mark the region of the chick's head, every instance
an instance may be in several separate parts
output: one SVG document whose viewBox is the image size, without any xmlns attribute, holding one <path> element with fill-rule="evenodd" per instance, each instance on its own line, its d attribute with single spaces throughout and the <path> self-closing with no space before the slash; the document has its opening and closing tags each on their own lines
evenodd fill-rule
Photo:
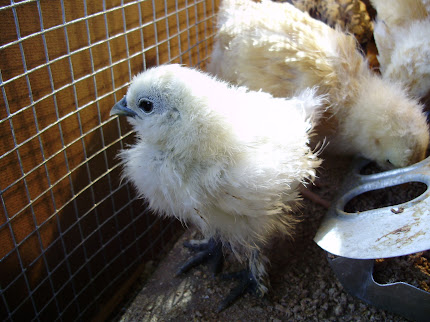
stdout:
<svg viewBox="0 0 430 322">
<path fill-rule="evenodd" d="M 125 97 L 114 106 L 111 111 L 111 115 L 123 115 L 128 117 L 129 123 L 133 126 L 139 137 L 150 143 L 156 143 L 165 138 L 180 118 L 179 106 L 182 104 L 183 99 L 179 93 L 184 89 L 176 84 L 172 68 L 152 68 L 134 77 Z"/>
<path fill-rule="evenodd" d="M 172 64 L 173 65 L 163 65 L 149 69 L 134 77 L 125 97 L 112 108 L 111 115 L 125 115 L 137 134 L 139 139 L 164 151 L 186 154 L 192 152 L 212 150 L 214 145 L 219 146 L 215 141 L 229 130 L 222 127 L 223 123 L 219 115 L 210 108 L 210 101 L 214 99 L 215 94 L 226 89 L 225 83 L 219 82 L 197 70 Z M 221 142 L 226 142 L 221 138 Z"/>
<path fill-rule="evenodd" d="M 379 139 L 375 139 L 375 143 L 376 147 L 381 149 L 382 153 L 381 154 L 382 157 L 377 160 L 380 165 L 385 168 L 404 167 L 420 161 L 424 159 L 428 143 L 428 138 L 424 137 L 417 137 L 412 135 L 410 136 L 402 136 L 398 137 L 394 136 L 384 136 Z"/>
<path fill-rule="evenodd" d="M 425 116 L 421 107 L 416 100 L 409 98 L 401 87 L 395 84 L 385 82 L 379 78 L 375 78 L 367 83 L 343 125 L 345 131 L 349 133 L 351 140 L 359 149 L 365 157 L 375 161 L 384 168 L 403 167 L 419 162 L 425 158 L 429 142 L 429 131 Z"/>
</svg>

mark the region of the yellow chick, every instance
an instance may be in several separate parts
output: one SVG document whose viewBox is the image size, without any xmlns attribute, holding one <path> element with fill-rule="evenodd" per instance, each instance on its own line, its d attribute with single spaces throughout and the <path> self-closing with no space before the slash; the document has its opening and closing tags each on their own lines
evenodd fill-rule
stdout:
<svg viewBox="0 0 430 322">
<path fill-rule="evenodd" d="M 387 80 L 383 80 L 370 71 L 363 56 L 356 49 L 356 39 L 328 26 L 289 4 L 266 1 L 260 3 L 244 0 L 224 0 L 221 5 L 218 17 L 218 31 L 211 61 L 207 70 L 220 77 L 237 84 L 246 86 L 253 90 L 263 90 L 277 97 L 291 97 L 295 92 L 317 85 L 319 94 L 328 95 L 324 113 L 316 113 L 322 115 L 316 130 L 320 138 L 327 137 L 330 150 L 337 153 L 357 154 L 374 161 L 386 168 L 407 166 L 423 159 L 429 142 L 429 135 L 426 120 L 421 107 L 416 101 L 410 98 L 400 86 Z"/>
<path fill-rule="evenodd" d="M 378 57 L 381 73 L 384 79 L 401 82 L 411 95 L 422 100 L 430 95 L 430 17 L 425 4 L 422 0 L 394 0 L 390 1 L 372 0 L 372 4 L 377 11 L 377 21 L 375 25 L 374 37 L 378 50 Z"/>
</svg>

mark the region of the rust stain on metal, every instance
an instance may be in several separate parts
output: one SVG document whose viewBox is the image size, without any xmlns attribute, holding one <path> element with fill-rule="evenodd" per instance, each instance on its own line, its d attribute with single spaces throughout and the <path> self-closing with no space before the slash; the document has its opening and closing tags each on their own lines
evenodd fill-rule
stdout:
<svg viewBox="0 0 430 322">
<path fill-rule="evenodd" d="M 410 231 L 411 229 L 411 225 L 409 224 L 410 225 L 406 225 L 397 229 L 382 236 L 375 241 L 378 242 L 382 239 L 391 235 L 397 235 L 402 233 L 406 233 Z"/>
<path fill-rule="evenodd" d="M 413 235 L 406 238 L 400 238 L 396 240 L 397 244 L 398 242 L 399 244 L 398 248 L 402 247 L 402 245 L 404 245 L 408 243 L 411 243 L 415 238 L 419 236 L 424 235 L 424 232 L 420 231 L 419 231 Z"/>
</svg>

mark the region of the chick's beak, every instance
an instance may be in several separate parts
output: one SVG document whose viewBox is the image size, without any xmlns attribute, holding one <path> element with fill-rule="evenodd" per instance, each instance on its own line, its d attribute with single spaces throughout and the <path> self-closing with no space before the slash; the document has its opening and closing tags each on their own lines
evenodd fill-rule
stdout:
<svg viewBox="0 0 430 322">
<path fill-rule="evenodd" d="M 133 117 L 137 116 L 137 113 L 127 107 L 126 97 L 124 96 L 121 100 L 114 105 L 110 112 L 110 116 L 117 115 L 122 116 L 126 116 Z"/>
</svg>

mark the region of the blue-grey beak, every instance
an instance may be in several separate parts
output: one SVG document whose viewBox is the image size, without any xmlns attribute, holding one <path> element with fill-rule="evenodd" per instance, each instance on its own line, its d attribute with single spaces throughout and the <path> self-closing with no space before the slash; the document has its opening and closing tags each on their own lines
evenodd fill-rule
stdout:
<svg viewBox="0 0 430 322">
<path fill-rule="evenodd" d="M 127 107 L 126 97 L 124 96 L 121 100 L 114 105 L 110 112 L 110 116 L 117 115 L 122 116 L 126 116 L 133 117 L 137 116 L 137 113 Z"/>
</svg>

